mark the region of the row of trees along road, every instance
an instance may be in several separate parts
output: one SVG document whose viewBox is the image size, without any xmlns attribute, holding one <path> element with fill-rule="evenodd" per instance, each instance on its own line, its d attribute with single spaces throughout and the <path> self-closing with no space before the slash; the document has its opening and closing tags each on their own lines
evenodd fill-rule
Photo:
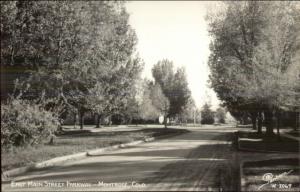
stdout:
<svg viewBox="0 0 300 192">
<path fill-rule="evenodd" d="M 1 75 L 2 89 L 1 100 L 8 102 L 13 98 L 32 101 L 36 104 L 42 104 L 45 109 L 58 114 L 59 118 L 63 118 L 68 112 L 73 111 L 80 114 L 80 125 L 83 129 L 84 114 L 88 111 L 98 115 L 99 119 L 103 114 L 108 115 L 115 114 L 125 109 L 134 91 L 134 86 L 143 68 L 143 64 L 135 52 L 135 46 L 137 42 L 136 34 L 129 24 L 129 16 L 125 9 L 124 2 L 92 1 L 87 2 L 43 1 L 6 1 L 1 3 Z"/>
<path fill-rule="evenodd" d="M 97 117 L 96 126 L 100 127 L 100 120 L 104 117 L 115 116 L 128 119 L 128 123 L 135 119 L 156 119 L 160 114 L 165 117 L 182 118 L 194 107 L 194 103 L 191 99 L 184 68 L 179 68 L 175 73 L 172 61 L 164 60 L 157 63 L 152 70 L 154 81 L 142 80 L 140 76 L 144 64 L 137 55 L 135 48 L 137 41 L 136 33 L 129 24 L 129 15 L 126 11 L 124 2 L 94 1 L 83 2 L 79 1 L 70 2 L 60 1 L 1 1 L 1 128 L 1 137 L 4 145 L 21 145 L 40 141 L 54 132 L 54 128 L 62 124 L 68 114 L 79 114 L 81 130 L 83 128 L 85 114 L 89 113 Z"/>
<path fill-rule="evenodd" d="M 280 116 L 288 111 L 292 111 L 299 114 L 300 100 L 300 57 L 300 7 L 298 2 L 272 2 L 246 1 L 244 2 L 224 2 L 224 9 L 216 13 L 210 13 L 207 18 L 209 22 L 209 32 L 213 39 L 210 46 L 211 52 L 209 59 L 209 65 L 211 72 L 210 79 L 211 85 L 225 106 L 236 115 L 245 112 L 251 115 L 253 126 L 260 134 L 262 130 L 263 118 L 266 125 L 266 135 L 272 135 L 275 124 L 279 133 Z"/>
</svg>

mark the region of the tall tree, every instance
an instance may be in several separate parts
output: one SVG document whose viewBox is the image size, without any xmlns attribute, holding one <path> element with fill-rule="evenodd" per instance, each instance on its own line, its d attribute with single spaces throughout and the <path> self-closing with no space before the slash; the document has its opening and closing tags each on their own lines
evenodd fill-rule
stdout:
<svg viewBox="0 0 300 192">
<path fill-rule="evenodd" d="M 154 98 L 150 97 L 154 95 L 151 94 L 151 91 L 153 84 L 151 81 L 144 79 L 144 81 L 142 81 L 140 92 L 141 94 L 140 98 L 137 100 L 139 101 L 138 110 L 139 117 L 144 120 L 154 120 L 158 118 L 161 112 L 155 107 L 153 103 L 158 98 Z"/>
<path fill-rule="evenodd" d="M 175 73 L 174 69 L 173 62 L 165 59 L 166 60 L 159 61 L 152 69 L 152 74 L 155 80 L 155 83 L 158 83 L 161 87 L 165 96 L 169 99 L 170 103 L 170 108 L 168 114 L 168 116 L 175 118 L 176 116 L 183 112 L 184 108 L 187 104 L 191 96 L 190 93 L 190 89 L 189 91 L 185 70 L 184 68 L 178 68 Z"/>
<path fill-rule="evenodd" d="M 185 68 L 178 68 L 174 76 L 174 79 L 172 93 L 172 99 L 170 115 L 178 115 L 182 113 L 185 107 L 189 104 L 191 104 L 192 106 L 191 99 L 191 92 L 188 86 L 187 78 L 185 70 Z"/>
<path fill-rule="evenodd" d="M 245 86 L 240 78 L 241 77 L 250 80 L 253 74 L 252 63 L 252 59 L 254 48 L 258 43 L 262 32 L 258 29 L 263 28 L 264 22 L 263 8 L 256 2 L 229 2 L 225 4 L 226 8 L 224 12 L 221 12 L 218 17 L 212 17 L 210 21 L 210 33 L 213 35 L 214 39 L 211 45 L 212 52 L 209 59 L 209 65 L 212 72 L 210 76 L 211 84 L 215 91 L 217 92 L 218 96 L 228 108 L 235 108 L 241 111 L 250 112 L 254 121 L 256 121 L 256 114 L 260 106 L 255 100 L 246 100 L 244 93 L 240 90 Z"/>
</svg>

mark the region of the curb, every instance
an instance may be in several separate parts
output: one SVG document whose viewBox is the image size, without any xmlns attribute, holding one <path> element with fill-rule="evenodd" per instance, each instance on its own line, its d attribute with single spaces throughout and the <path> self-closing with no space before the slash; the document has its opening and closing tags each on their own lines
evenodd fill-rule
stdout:
<svg viewBox="0 0 300 192">
<path fill-rule="evenodd" d="M 6 171 L 1 174 L 1 180 L 4 181 L 11 177 L 21 174 L 22 174 L 31 170 L 35 170 L 43 168 L 51 167 L 66 161 L 72 160 L 76 160 L 84 158 L 90 156 L 95 155 L 99 155 L 105 152 L 110 151 L 111 151 L 136 145 L 143 143 L 150 142 L 156 140 L 188 133 L 188 131 L 184 132 L 180 132 L 172 134 L 167 135 L 163 135 L 155 137 L 149 137 L 142 140 L 137 140 L 132 142 L 114 145 L 112 146 L 96 149 L 69 155 L 58 157 L 44 161 L 32 164 L 32 165 L 22 167 L 13 169 Z"/>
<path fill-rule="evenodd" d="M 164 135 L 155 137 L 149 137 L 142 140 L 139 140 L 127 143 L 120 144 L 108 147 L 97 149 L 91 150 L 86 152 L 86 154 L 87 156 L 100 155 L 104 152 L 116 150 L 121 148 L 125 148 L 127 147 L 136 145 L 144 143 L 149 142 L 156 140 L 179 135 L 186 133 L 184 132 L 180 133 L 176 133 L 168 135 Z"/>
</svg>

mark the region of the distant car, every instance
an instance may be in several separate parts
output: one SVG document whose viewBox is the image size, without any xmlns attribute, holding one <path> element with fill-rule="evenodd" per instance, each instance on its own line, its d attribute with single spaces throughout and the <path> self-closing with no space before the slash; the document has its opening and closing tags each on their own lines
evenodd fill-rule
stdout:
<svg viewBox="0 0 300 192">
<path fill-rule="evenodd" d="M 216 126 L 222 125 L 219 123 L 214 123 L 215 127 Z"/>
</svg>

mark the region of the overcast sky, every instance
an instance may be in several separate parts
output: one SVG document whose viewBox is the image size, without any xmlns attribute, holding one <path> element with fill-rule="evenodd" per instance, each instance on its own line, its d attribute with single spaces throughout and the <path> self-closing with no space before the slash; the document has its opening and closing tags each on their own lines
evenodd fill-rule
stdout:
<svg viewBox="0 0 300 192">
<path fill-rule="evenodd" d="M 175 66 L 185 66 L 190 89 L 198 107 L 202 106 L 204 102 L 208 100 L 207 95 L 211 97 L 210 101 L 215 107 L 219 103 L 213 91 L 208 86 L 207 79 L 208 81 L 209 69 L 207 64 L 209 53 L 209 46 L 210 38 L 207 31 L 207 23 L 205 20 L 206 11 L 212 7 L 208 2 L 194 1 L 129 1 L 126 6 L 130 16 L 130 23 L 136 31 L 138 39 L 137 51 L 145 63 L 145 68 L 143 73 L 143 77 L 152 78 L 151 71 L 152 66 L 160 60 L 165 58 L 173 61 Z"/>
</svg>

